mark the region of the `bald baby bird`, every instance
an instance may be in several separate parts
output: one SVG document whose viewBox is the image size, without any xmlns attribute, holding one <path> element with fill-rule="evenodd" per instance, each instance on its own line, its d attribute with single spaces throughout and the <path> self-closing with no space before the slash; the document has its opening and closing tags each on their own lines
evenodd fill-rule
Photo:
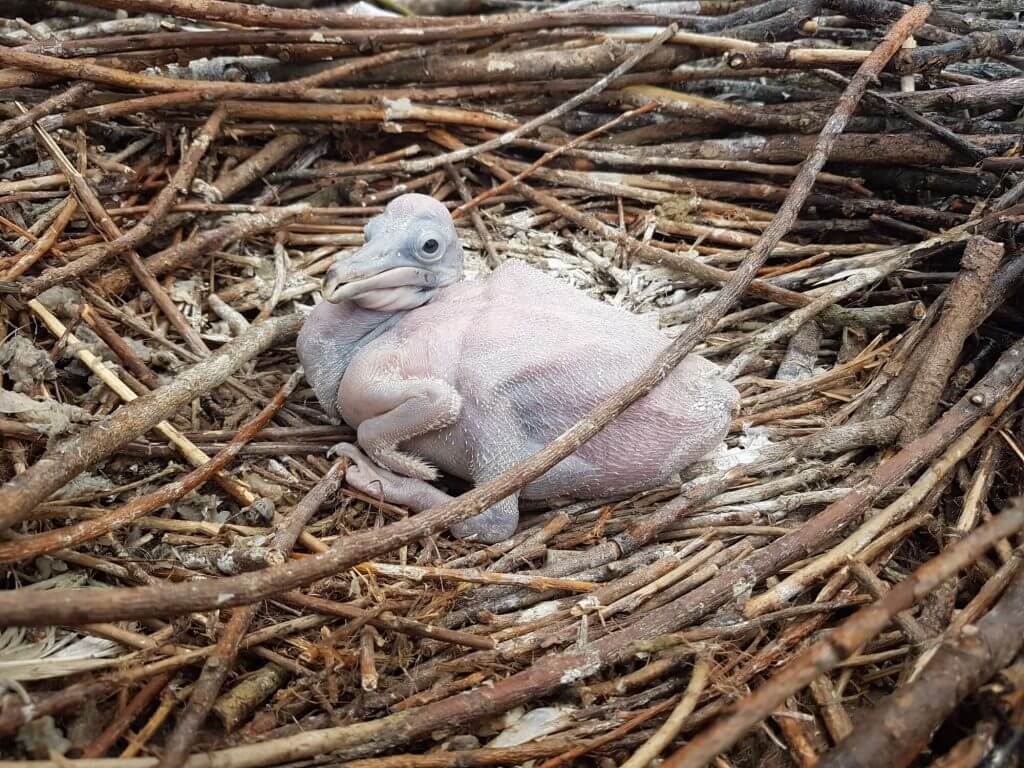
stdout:
<svg viewBox="0 0 1024 768">
<path fill-rule="evenodd" d="M 584 416 L 594 405 L 639 375 L 670 342 L 654 325 L 635 315 L 592 298 L 520 262 L 509 260 L 484 279 L 463 281 L 463 253 L 451 216 L 443 205 L 429 196 L 405 193 L 365 226 L 365 246 L 328 270 L 323 286 L 324 301 L 314 308 L 298 338 L 298 355 L 325 412 L 357 429 L 357 445 L 339 444 L 334 450 L 353 460 L 345 479 L 355 488 L 418 512 L 450 499 L 431 483 L 441 471 L 475 484 L 489 480 L 531 455 Z M 518 499 L 591 498 L 632 493 L 665 484 L 723 440 L 740 396 L 712 362 L 691 354 L 658 387 L 629 408 L 587 444 L 516 494 L 451 529 L 456 536 L 494 544 L 514 534 L 518 523 Z"/>
</svg>

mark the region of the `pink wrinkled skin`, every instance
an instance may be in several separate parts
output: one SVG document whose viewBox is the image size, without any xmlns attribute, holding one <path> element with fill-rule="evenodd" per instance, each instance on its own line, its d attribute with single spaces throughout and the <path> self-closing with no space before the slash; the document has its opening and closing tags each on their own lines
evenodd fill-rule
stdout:
<svg viewBox="0 0 1024 768">
<path fill-rule="evenodd" d="M 336 264 L 325 280 L 325 301 L 316 307 L 299 335 L 298 354 L 325 410 L 358 430 L 357 444 L 336 447 L 355 461 L 345 477 L 356 487 L 419 512 L 449 498 L 431 483 L 440 471 L 473 483 L 486 481 L 528 457 L 584 416 L 594 405 L 636 377 L 670 341 L 650 323 L 626 311 L 591 298 L 521 262 L 507 261 L 483 280 L 461 281 L 462 250 L 447 210 L 430 197 L 409 194 L 398 198 L 367 226 L 367 243 L 357 254 Z M 633 405 L 591 441 L 520 492 L 523 499 L 594 498 L 635 492 L 665 484 L 723 440 L 740 397 L 711 362 L 691 354 L 654 391 Z M 513 535 L 519 518 L 516 495 L 452 529 L 456 535 L 493 543 Z"/>
</svg>

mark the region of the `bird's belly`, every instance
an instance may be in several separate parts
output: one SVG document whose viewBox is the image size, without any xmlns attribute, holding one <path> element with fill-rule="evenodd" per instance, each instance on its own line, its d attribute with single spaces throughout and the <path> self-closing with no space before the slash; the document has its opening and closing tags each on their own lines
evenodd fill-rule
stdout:
<svg viewBox="0 0 1024 768">
<path fill-rule="evenodd" d="M 360 383 L 373 387 L 375 377 L 385 374 L 409 378 L 441 378 L 457 389 L 463 404 L 454 425 L 406 441 L 402 447 L 448 474 L 473 483 L 490 477 L 536 452 L 590 412 L 594 406 L 639 375 L 668 343 L 668 339 L 638 318 L 593 309 L 590 305 L 564 306 L 547 304 L 531 315 L 522 301 L 482 304 L 473 297 L 458 316 L 444 304 L 411 314 L 394 339 L 379 338 L 373 354 L 360 353 L 343 380 L 355 394 L 343 399 L 343 416 L 353 426 L 378 414 L 357 395 Z M 583 447 L 524 488 L 525 498 L 564 496 L 590 498 L 637 491 L 664 483 L 682 467 L 700 457 L 724 436 L 736 391 L 718 379 L 717 367 L 700 358 L 690 358 L 677 367 L 661 385 L 628 409 Z"/>
</svg>

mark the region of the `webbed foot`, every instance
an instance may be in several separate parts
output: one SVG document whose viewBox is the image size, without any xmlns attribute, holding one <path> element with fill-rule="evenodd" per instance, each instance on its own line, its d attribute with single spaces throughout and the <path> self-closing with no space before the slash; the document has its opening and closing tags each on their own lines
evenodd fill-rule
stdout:
<svg viewBox="0 0 1024 768">
<path fill-rule="evenodd" d="M 394 446 L 384 446 L 378 443 L 364 444 L 360 440 L 360 444 L 375 463 L 400 475 L 425 481 L 436 481 L 439 477 L 439 471 L 426 461 L 410 454 L 400 451 Z"/>
<path fill-rule="evenodd" d="M 346 473 L 345 479 L 350 486 L 369 496 L 418 512 L 426 510 L 451 500 L 451 496 L 420 479 L 401 476 L 376 464 L 356 445 L 349 443 L 337 443 L 328 452 L 328 456 L 345 456 L 352 462 Z M 519 521 L 518 493 L 499 502 L 481 514 L 451 526 L 451 533 L 458 538 L 490 544 L 501 542 L 514 535 Z"/>
<path fill-rule="evenodd" d="M 358 446 L 350 443 L 338 443 L 329 450 L 328 456 L 344 456 L 352 462 L 346 472 L 345 479 L 350 486 L 374 498 L 380 498 L 389 503 L 409 508 L 413 513 L 425 510 L 449 500 L 450 496 L 420 479 L 401 476 L 375 464 Z"/>
<path fill-rule="evenodd" d="M 411 455 L 398 449 L 408 440 L 442 429 L 455 423 L 461 408 L 461 397 L 455 389 L 444 381 L 432 379 L 394 379 L 385 377 L 375 383 L 371 393 L 364 393 L 371 403 L 381 410 L 380 414 L 359 423 L 357 430 L 357 443 L 374 462 L 399 474 L 426 481 L 436 480 L 439 474 L 436 468 L 420 457 Z"/>
</svg>

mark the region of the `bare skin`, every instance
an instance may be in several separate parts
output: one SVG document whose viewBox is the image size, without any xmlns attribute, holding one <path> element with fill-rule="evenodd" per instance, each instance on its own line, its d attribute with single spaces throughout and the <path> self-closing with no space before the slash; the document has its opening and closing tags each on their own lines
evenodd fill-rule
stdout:
<svg viewBox="0 0 1024 768">
<path fill-rule="evenodd" d="M 520 262 L 508 261 L 483 280 L 462 281 L 462 250 L 448 211 L 433 198 L 409 193 L 393 200 L 384 213 L 367 224 L 367 245 L 333 267 L 324 281 L 324 302 L 316 307 L 301 332 L 297 349 L 308 378 L 326 411 L 357 429 L 357 444 L 335 447 L 354 461 L 345 478 L 352 486 L 418 512 L 441 503 L 450 497 L 431 484 L 441 471 L 470 482 L 485 482 L 529 456 L 585 415 L 596 403 L 638 375 L 670 341 L 650 323 L 628 312 L 596 300 Z M 677 367 L 661 385 L 626 411 L 594 439 L 517 494 L 451 530 L 457 536 L 492 543 L 512 536 L 518 523 L 518 499 L 593 498 L 638 491 L 665 484 L 723 440 L 740 396 L 713 364 L 693 354 Z"/>
</svg>

